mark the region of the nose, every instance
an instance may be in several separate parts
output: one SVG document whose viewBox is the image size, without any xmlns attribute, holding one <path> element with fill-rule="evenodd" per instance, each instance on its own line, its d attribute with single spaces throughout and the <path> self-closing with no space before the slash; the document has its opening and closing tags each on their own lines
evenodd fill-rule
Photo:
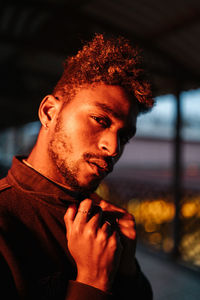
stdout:
<svg viewBox="0 0 200 300">
<path fill-rule="evenodd" d="M 99 141 L 99 148 L 103 154 L 104 155 L 106 155 L 114 157 L 118 157 L 121 153 L 120 140 L 118 134 L 116 133 L 107 132 L 106 134 L 104 131 L 104 133 L 101 137 Z"/>
</svg>

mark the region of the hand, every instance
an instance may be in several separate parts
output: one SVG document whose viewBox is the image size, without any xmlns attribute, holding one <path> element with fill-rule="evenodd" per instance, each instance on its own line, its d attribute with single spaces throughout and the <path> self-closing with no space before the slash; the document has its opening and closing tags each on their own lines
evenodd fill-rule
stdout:
<svg viewBox="0 0 200 300">
<path fill-rule="evenodd" d="M 117 223 L 118 231 L 120 235 L 120 239 L 123 247 L 119 269 L 118 268 L 119 273 L 129 276 L 129 275 L 133 275 L 137 272 L 136 267 L 135 261 L 136 241 L 136 234 L 135 221 L 133 216 L 124 209 L 123 209 L 112 204 L 106 201 L 101 199 L 98 195 L 94 194 L 93 193 L 92 198 L 95 203 L 102 208 L 103 212 L 103 214 L 105 214 L 107 219 L 111 218 L 111 221 L 113 218 L 118 220 Z"/>
<path fill-rule="evenodd" d="M 105 222 L 101 227 L 102 210 L 100 210 L 88 220 L 89 216 L 87 212 L 91 211 L 92 205 L 92 199 L 85 199 L 80 204 L 78 210 L 77 210 L 76 206 L 70 206 L 67 211 L 64 217 L 67 232 L 66 234 L 69 250 L 77 265 L 77 276 L 76 280 L 83 283 L 93 286 L 104 291 L 109 291 L 110 289 L 120 262 L 120 256 L 122 251 L 122 247 L 118 233 L 115 231 L 111 232 L 109 228 L 109 224 Z"/>
</svg>

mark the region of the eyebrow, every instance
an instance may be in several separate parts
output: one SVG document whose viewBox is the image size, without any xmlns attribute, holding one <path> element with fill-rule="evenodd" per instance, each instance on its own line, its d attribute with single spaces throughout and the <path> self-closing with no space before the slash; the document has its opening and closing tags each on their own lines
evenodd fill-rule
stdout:
<svg viewBox="0 0 200 300">
<path fill-rule="evenodd" d="M 114 117 L 120 120 L 123 120 L 124 116 L 122 113 L 118 112 L 117 112 L 114 110 L 108 105 L 104 103 L 99 103 L 99 102 L 94 105 L 100 108 L 106 112 L 110 114 Z"/>
</svg>

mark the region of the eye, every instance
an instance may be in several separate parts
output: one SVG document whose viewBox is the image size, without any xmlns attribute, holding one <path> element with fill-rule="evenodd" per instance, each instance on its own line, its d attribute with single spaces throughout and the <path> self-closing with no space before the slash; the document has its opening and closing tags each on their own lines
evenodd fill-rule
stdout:
<svg viewBox="0 0 200 300">
<path fill-rule="evenodd" d="M 92 116 L 93 119 L 104 128 L 108 128 L 109 127 L 111 123 L 109 119 L 104 117 L 102 117 Z"/>
</svg>

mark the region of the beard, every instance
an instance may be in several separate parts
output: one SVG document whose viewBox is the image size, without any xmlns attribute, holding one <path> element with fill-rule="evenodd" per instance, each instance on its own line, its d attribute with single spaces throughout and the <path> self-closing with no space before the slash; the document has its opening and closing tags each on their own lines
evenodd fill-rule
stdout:
<svg viewBox="0 0 200 300">
<path fill-rule="evenodd" d="M 48 152 L 53 164 L 56 168 L 59 173 L 62 177 L 62 183 L 70 190 L 76 192 L 80 194 L 87 195 L 95 191 L 97 188 L 101 180 L 98 176 L 93 176 L 88 180 L 86 184 L 81 184 L 78 179 L 78 174 L 81 172 L 79 167 L 81 163 L 86 162 L 87 157 L 95 157 L 95 154 L 88 153 L 84 153 L 80 159 L 74 161 L 70 158 L 73 154 L 73 148 L 71 138 L 62 130 L 61 121 L 59 118 L 57 122 L 54 133 L 49 143 L 48 148 Z"/>
</svg>

